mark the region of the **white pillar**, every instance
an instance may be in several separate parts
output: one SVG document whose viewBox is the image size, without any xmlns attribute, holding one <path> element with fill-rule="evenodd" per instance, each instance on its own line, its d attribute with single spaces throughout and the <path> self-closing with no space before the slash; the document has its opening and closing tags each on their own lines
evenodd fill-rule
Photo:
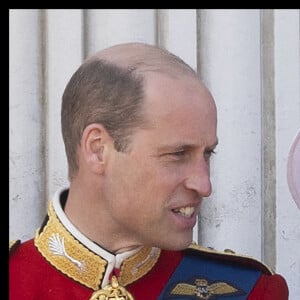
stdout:
<svg viewBox="0 0 300 300">
<path fill-rule="evenodd" d="M 215 97 L 218 113 L 218 130 L 219 144 L 216 150 L 217 154 L 212 159 L 211 171 L 212 175 L 213 192 L 210 198 L 204 201 L 200 218 L 200 242 L 205 246 L 210 246 L 220 250 L 227 248 L 259 258 L 261 257 L 261 121 L 260 46 L 260 12 L 256 10 L 217 10 L 201 10 L 199 16 L 199 59 L 200 73 Z"/>
<path fill-rule="evenodd" d="M 62 10 L 64 9 L 53 10 L 49 9 L 46 14 L 47 26 L 47 43 L 46 47 L 47 59 L 46 77 L 47 81 L 46 95 L 47 99 L 47 132 L 46 136 L 47 170 L 47 198 L 50 199 L 56 190 L 69 184 L 68 179 L 68 172 L 67 161 L 61 131 L 61 120 L 60 116 L 61 110 L 61 104 L 63 92 L 69 80 L 81 63 L 83 58 L 82 29 L 82 10 Z"/>
<path fill-rule="evenodd" d="M 277 169 L 276 175 L 277 191 L 277 271 L 283 274 L 288 282 L 290 290 L 290 299 L 298 299 L 300 294 L 300 256 L 299 252 L 300 240 L 300 212 L 289 191 L 287 181 L 287 161 L 288 155 L 292 142 L 300 128 L 300 59 L 299 10 L 275 10 L 274 26 L 275 48 L 275 86 L 276 108 L 276 151 L 277 157 L 276 161 Z"/>
<path fill-rule="evenodd" d="M 195 9 L 170 9 L 166 10 L 158 10 L 158 44 L 166 48 L 181 58 L 194 69 L 196 70 L 197 66 L 197 18 Z"/>
<path fill-rule="evenodd" d="M 9 156 L 9 170 L 10 174 L 9 187 L 9 218 L 10 228 L 9 233 L 10 239 L 19 239 L 24 240 L 34 235 L 35 230 L 42 220 L 40 214 L 44 209 L 44 204 L 43 200 L 44 196 L 44 173 L 42 157 L 42 132 L 43 121 L 41 115 L 43 102 L 41 89 L 42 85 L 42 76 L 41 37 L 40 26 L 41 22 L 39 10 L 9 10 L 9 47 L 10 51 L 9 70 L 9 144 L 10 151 Z"/>
<path fill-rule="evenodd" d="M 86 56 L 87 56 L 99 50 L 113 45 L 118 43 L 129 42 L 146 42 L 154 45 L 156 38 L 155 11 L 151 9 L 91 9 L 86 11 L 85 19 L 86 29 Z"/>
</svg>

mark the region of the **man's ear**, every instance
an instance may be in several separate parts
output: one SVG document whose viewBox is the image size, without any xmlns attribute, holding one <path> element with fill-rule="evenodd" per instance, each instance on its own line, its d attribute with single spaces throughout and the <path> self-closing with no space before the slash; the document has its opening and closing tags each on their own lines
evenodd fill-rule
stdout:
<svg viewBox="0 0 300 300">
<path fill-rule="evenodd" d="M 89 169 L 93 172 L 100 174 L 104 172 L 105 167 L 110 149 L 112 149 L 113 141 L 111 137 L 105 128 L 101 124 L 94 123 L 90 124 L 84 129 L 81 140 L 81 150 L 82 158 Z"/>
</svg>

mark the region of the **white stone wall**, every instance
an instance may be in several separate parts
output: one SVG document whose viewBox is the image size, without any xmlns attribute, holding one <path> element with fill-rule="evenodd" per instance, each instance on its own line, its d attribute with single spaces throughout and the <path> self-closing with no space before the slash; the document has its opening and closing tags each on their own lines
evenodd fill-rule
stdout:
<svg viewBox="0 0 300 300">
<path fill-rule="evenodd" d="M 10 239 L 27 239 L 33 236 L 44 216 L 47 202 L 56 189 L 67 184 L 67 166 L 60 129 L 60 102 L 64 88 L 70 77 L 86 56 L 105 47 L 121 42 L 138 41 L 162 45 L 181 57 L 197 70 L 214 95 L 218 109 L 218 128 L 219 146 L 212 162 L 213 193 L 203 204 L 198 226 L 194 232 L 194 237 L 200 244 L 222 250 L 226 248 L 261 259 L 286 277 L 288 282 L 291 300 L 300 299 L 300 213 L 288 189 L 286 177 L 286 167 L 289 148 L 300 127 L 300 10 L 218 10 L 172 9 L 168 10 L 142 9 L 103 10 L 99 9 L 83 10 L 78 9 L 38 10 L 27 10 L 17 9 L 9 12 L 9 156 L 9 231 Z"/>
<path fill-rule="evenodd" d="M 300 210 L 298 210 L 289 191 L 287 181 L 287 170 L 286 170 L 288 154 L 293 140 L 300 129 L 300 43 L 299 39 L 300 35 L 300 19 L 299 10 L 275 10 L 275 17 L 274 31 L 275 35 L 274 43 L 275 63 L 275 92 L 276 114 L 276 175 L 275 173 L 277 183 L 276 188 L 277 221 L 276 242 L 277 269 L 287 276 L 291 293 L 291 300 L 295 300 L 300 298 Z M 300 177 L 297 182 L 300 184 Z"/>
</svg>

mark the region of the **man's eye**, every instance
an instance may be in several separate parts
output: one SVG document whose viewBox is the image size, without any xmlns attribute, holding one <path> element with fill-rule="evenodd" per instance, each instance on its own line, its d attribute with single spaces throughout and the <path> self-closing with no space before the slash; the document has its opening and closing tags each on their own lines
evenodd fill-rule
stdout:
<svg viewBox="0 0 300 300">
<path fill-rule="evenodd" d="M 212 148 L 211 150 L 207 150 L 204 152 L 204 156 L 206 160 L 209 160 L 210 159 L 212 155 L 216 153 Z"/>
<path fill-rule="evenodd" d="M 179 150 L 181 151 L 170 152 L 165 154 L 165 156 L 169 158 L 170 160 L 177 161 L 181 161 L 185 159 L 187 155 L 187 151 L 185 150 Z"/>
<path fill-rule="evenodd" d="M 186 153 L 186 151 L 184 150 L 180 150 L 182 151 L 178 151 L 171 153 L 171 154 L 175 156 L 180 157 L 184 156 Z"/>
</svg>

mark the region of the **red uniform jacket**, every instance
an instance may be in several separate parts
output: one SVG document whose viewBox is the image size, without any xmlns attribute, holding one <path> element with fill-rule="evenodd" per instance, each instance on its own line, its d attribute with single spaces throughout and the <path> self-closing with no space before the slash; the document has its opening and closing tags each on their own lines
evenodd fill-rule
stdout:
<svg viewBox="0 0 300 300">
<path fill-rule="evenodd" d="M 120 287 L 127 290 L 130 294 L 121 298 L 99 298 L 95 297 L 92 299 L 156 300 L 171 299 L 178 300 L 188 299 L 203 300 L 240 300 L 244 299 L 257 300 L 288 300 L 288 290 L 286 282 L 282 276 L 275 274 L 267 267 L 255 259 L 226 252 L 220 252 L 194 245 L 183 251 L 167 251 L 152 247 L 142 247 L 132 252 L 115 256 L 87 239 L 79 233 L 62 217 L 62 211 L 50 202 L 48 215 L 42 227 L 38 230 L 34 239 L 22 243 L 18 242 L 11 248 L 9 260 L 9 300 L 16 300 L 65 300 L 89 300 L 94 295 L 105 290 L 110 282 L 112 274 L 116 276 Z"/>
</svg>

